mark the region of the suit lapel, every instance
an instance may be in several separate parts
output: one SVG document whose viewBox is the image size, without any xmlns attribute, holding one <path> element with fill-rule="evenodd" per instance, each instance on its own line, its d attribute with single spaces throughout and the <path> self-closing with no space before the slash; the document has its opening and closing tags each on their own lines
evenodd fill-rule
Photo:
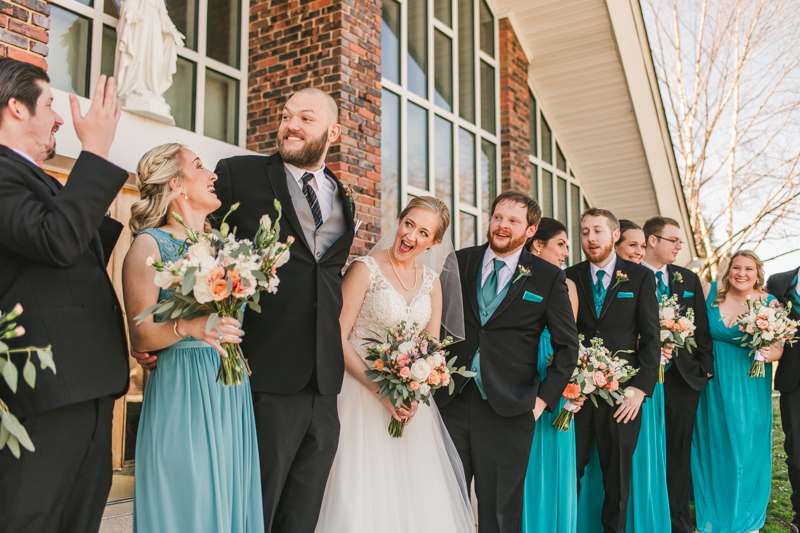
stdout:
<svg viewBox="0 0 800 533">
<path fill-rule="evenodd" d="M 790 288 L 790 285 L 799 269 L 795 269 L 779 277 L 777 285 L 772 288 L 774 292 L 770 291 L 784 306 L 789 300 L 786 295 Z M 800 310 L 793 304 L 791 314 L 795 320 L 800 319 Z"/>
<path fill-rule="evenodd" d="M 673 280 L 675 271 L 673 265 L 669 264 L 667 267 L 667 275 L 668 279 L 666 281 L 668 288 L 669 295 L 677 294 L 679 298 L 683 298 L 682 292 L 678 293 L 675 289 Z"/>
<path fill-rule="evenodd" d="M 283 164 L 282 159 L 278 156 L 268 157 L 266 163 L 266 171 L 276 196 L 281 205 L 283 215 L 293 228 L 295 234 L 305 245 L 310 250 L 310 246 L 306 239 L 302 226 L 297 216 L 287 184 L 286 170 Z"/>
<path fill-rule="evenodd" d="M 7 147 L 0 145 L 0 147 L 4 150 L 0 151 L 0 155 L 4 155 L 8 158 L 23 164 L 28 168 L 47 185 L 54 194 L 58 194 L 61 187 L 60 183 L 51 176 L 47 174 L 37 165 L 35 165 L 23 157 L 18 154 L 13 150 Z"/>
<path fill-rule="evenodd" d="M 578 274 L 579 276 L 579 284 L 590 307 L 592 315 L 597 319 L 596 309 L 594 303 L 594 298 L 592 286 L 590 263 L 589 261 L 585 261 L 580 266 Z"/>
<path fill-rule="evenodd" d="M 617 256 L 614 270 L 609 288 L 606 294 L 599 318 L 597 319 L 601 321 L 604 316 L 623 283 L 617 283 L 616 276 L 617 271 L 621 271 L 624 275 L 626 271 L 624 260 Z"/>
<path fill-rule="evenodd" d="M 480 320 L 480 314 L 477 299 L 477 283 L 476 279 L 478 274 L 478 270 L 482 265 L 482 259 L 489 244 L 485 244 L 474 251 L 467 257 L 466 271 L 466 278 L 464 281 L 467 291 L 467 296 L 476 317 Z"/>
<path fill-rule="evenodd" d="M 488 323 L 501 314 L 515 299 L 525 284 L 525 276 L 519 277 L 518 275 L 519 267 L 512 274 L 507 293 L 492 315 L 487 322 Z M 532 265 L 532 261 L 530 253 L 523 249 L 518 262 L 518 265 L 530 270 Z"/>
</svg>

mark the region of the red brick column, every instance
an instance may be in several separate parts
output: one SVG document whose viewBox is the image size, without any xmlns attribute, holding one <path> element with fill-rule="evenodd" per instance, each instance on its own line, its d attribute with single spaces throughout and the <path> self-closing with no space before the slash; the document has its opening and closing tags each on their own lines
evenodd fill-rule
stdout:
<svg viewBox="0 0 800 533">
<path fill-rule="evenodd" d="M 0 56 L 5 56 L 37 65 L 46 70 L 47 66 L 45 59 L 48 53 L 48 49 L 46 45 L 49 41 L 48 30 L 50 25 L 49 21 L 50 7 L 49 3 L 38 0 L 0 0 Z"/>
<path fill-rule="evenodd" d="M 342 180 L 354 188 L 357 216 L 362 222 L 351 252 L 361 255 L 367 252 L 368 244 L 376 241 L 380 231 L 380 203 L 379 199 L 380 165 L 380 39 L 381 15 L 380 0 L 253 0 L 250 6 L 247 148 L 262 153 L 274 153 L 281 109 L 287 98 L 301 88 L 316 87 L 328 92 L 337 100 L 340 109 L 339 120 L 343 130 L 340 141 L 332 147 L 325 163 Z"/>
<path fill-rule="evenodd" d="M 499 20 L 500 68 L 500 112 L 501 176 L 503 190 L 514 190 L 526 193 L 530 193 L 529 131 L 528 60 L 510 22 L 506 17 Z"/>
</svg>

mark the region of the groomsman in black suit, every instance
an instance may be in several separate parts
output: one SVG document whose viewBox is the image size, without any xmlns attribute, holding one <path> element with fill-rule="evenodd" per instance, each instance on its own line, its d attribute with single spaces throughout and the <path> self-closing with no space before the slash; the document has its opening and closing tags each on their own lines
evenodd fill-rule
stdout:
<svg viewBox="0 0 800 533">
<path fill-rule="evenodd" d="M 64 187 L 36 164 L 55 156 L 55 132 L 64 122 L 51 106 L 53 100 L 47 74 L 38 66 L 0 57 L 0 310 L 9 311 L 19 302 L 24 310 L 17 322 L 25 328 L 25 335 L 7 342 L 10 348 L 51 345 L 57 373 L 39 369 L 33 390 L 20 378 L 16 394 L 0 379 L 0 397 L 24 425 L 35 447 L 34 453 L 23 449 L 21 459 L 16 459 L 7 447 L 0 452 L 0 528 L 5 533 L 98 532 L 112 480 L 111 428 L 114 399 L 125 393 L 128 383 L 128 351 L 120 305 L 105 268 L 123 225 L 104 216 L 129 174 L 107 161 L 120 113 L 114 80 L 100 76 L 88 114 L 82 118 L 77 98 L 70 94 L 73 122 L 83 148 Z M 27 357 L 12 355 L 12 362 L 20 371 Z"/>
<path fill-rule="evenodd" d="M 692 270 L 673 265 L 683 244 L 679 223 L 674 219 L 658 216 L 647 220 L 643 228 L 647 245 L 642 265 L 653 271 L 656 277 L 656 288 L 658 300 L 663 296 L 677 295 L 681 309 L 694 309 L 696 330 L 694 336 L 697 347 L 690 352 L 684 348 L 674 352 L 664 376 L 667 469 L 667 481 L 672 528 L 673 533 L 689 533 L 693 531 L 690 517 L 691 463 L 691 441 L 700 395 L 713 374 L 713 346 L 702 285 L 698 276 Z"/>
<path fill-rule="evenodd" d="M 449 395 L 444 391 L 435 395 L 442 417 L 459 453 L 469 487 L 474 476 L 480 533 L 518 533 L 521 527 L 524 487 L 535 422 L 545 409 L 551 412 L 558 402 L 577 362 L 578 346 L 573 314 L 563 271 L 528 252 L 523 246 L 534 234 L 542 213 L 536 201 L 519 192 L 504 192 L 493 203 L 486 245 L 457 251 L 464 304 L 466 339 L 451 346 L 450 355 L 457 357 L 457 365 L 469 367 L 478 374 L 469 380 L 455 375 L 455 394 Z M 542 380 L 537 372 L 539 338 L 545 326 L 549 327 L 554 354 L 546 379 Z"/>
<path fill-rule="evenodd" d="M 584 335 L 584 344 L 588 345 L 593 336 L 602 338 L 607 349 L 613 352 L 630 349 L 632 353 L 620 355 L 638 370 L 638 374 L 624 385 L 633 395 L 622 405 L 612 407 L 600 400 L 597 408 L 587 402 L 575 416 L 577 475 L 580 480 L 589 461 L 591 442 L 596 442 L 602 471 L 605 494 L 601 518 L 605 532 L 625 532 L 631 473 L 631 464 L 641 426 L 640 407 L 646 396 L 652 396 L 657 378 L 660 359 L 660 332 L 654 275 L 649 269 L 618 257 L 614 251 L 614 243 L 619 239 L 619 224 L 615 216 L 607 210 L 591 208 L 581 215 L 581 245 L 588 260 L 568 268 L 565 274 L 578 286 L 579 302 L 577 325 L 578 332 Z"/>
<path fill-rule="evenodd" d="M 785 436 L 784 446 L 789 479 L 792 487 L 791 499 L 794 515 L 790 527 L 793 533 L 800 531 L 800 460 L 800 386 L 800 341 L 791 346 L 787 343 L 777 369 L 774 382 L 775 389 L 780 391 L 780 407 L 782 424 Z M 791 301 L 792 307 L 791 318 L 800 321 L 800 286 L 799 267 L 787 272 L 772 275 L 767 282 L 767 290 L 784 305 Z"/>
</svg>

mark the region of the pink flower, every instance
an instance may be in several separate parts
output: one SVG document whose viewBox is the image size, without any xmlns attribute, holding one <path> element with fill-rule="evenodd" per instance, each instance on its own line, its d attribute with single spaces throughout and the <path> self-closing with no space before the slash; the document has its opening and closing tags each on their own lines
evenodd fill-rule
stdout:
<svg viewBox="0 0 800 533">
<path fill-rule="evenodd" d="M 409 355 L 405 354 L 401 354 L 397 359 L 397 363 L 402 369 L 402 367 L 406 367 L 410 362 L 411 361 Z"/>
<path fill-rule="evenodd" d="M 581 395 L 580 387 L 574 383 L 569 383 L 566 387 L 563 395 L 566 399 L 570 400 L 579 398 Z"/>
<path fill-rule="evenodd" d="M 286 242 L 291 244 L 295 242 L 295 237 L 291 235 L 289 235 L 286 240 Z"/>
<path fill-rule="evenodd" d="M 412 381 L 409 386 L 412 391 L 415 391 L 419 389 L 419 385 L 417 382 L 413 381 Z"/>
<path fill-rule="evenodd" d="M 404 366 L 399 372 L 399 376 L 404 379 L 408 378 L 410 374 L 410 369 L 408 366 Z"/>
<path fill-rule="evenodd" d="M 25 334 L 25 330 L 23 326 L 19 325 L 15 328 L 14 332 L 16 337 L 19 337 L 24 335 Z"/>
<path fill-rule="evenodd" d="M 764 330 L 768 329 L 769 325 L 769 323 L 765 320 L 757 320 L 757 325 L 759 328 L 760 329 Z"/>
<path fill-rule="evenodd" d="M 450 374 L 445 372 L 441 372 L 441 383 L 445 386 L 449 385 L 450 379 L 451 379 Z"/>
<path fill-rule="evenodd" d="M 609 382 L 608 381 L 607 388 L 608 390 L 613 391 L 617 391 L 619 387 L 619 383 L 617 380 L 613 380 Z"/>
<path fill-rule="evenodd" d="M 604 363 L 600 363 L 598 366 L 598 367 L 600 370 L 604 370 L 606 369 L 606 365 Z"/>
<path fill-rule="evenodd" d="M 441 381 L 441 377 L 439 373 L 434 371 L 432 371 L 429 375 L 427 379 L 428 384 L 433 385 L 438 385 Z"/>
<path fill-rule="evenodd" d="M 593 378 L 594 382 L 597 387 L 605 387 L 607 384 L 607 379 L 604 373 L 600 372 L 595 372 L 593 376 Z"/>
<path fill-rule="evenodd" d="M 214 301 L 221 301 L 229 296 L 227 289 L 227 282 L 223 279 L 217 279 L 211 283 L 211 296 Z"/>
</svg>

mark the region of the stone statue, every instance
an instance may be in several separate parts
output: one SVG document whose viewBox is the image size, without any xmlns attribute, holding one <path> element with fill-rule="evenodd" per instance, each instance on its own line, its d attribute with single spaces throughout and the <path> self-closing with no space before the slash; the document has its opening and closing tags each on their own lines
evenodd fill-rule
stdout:
<svg viewBox="0 0 800 533">
<path fill-rule="evenodd" d="M 175 125 L 170 109 L 162 95 L 172 85 L 172 76 L 176 72 L 177 47 L 182 47 L 184 37 L 177 29 L 169 17 L 163 0 L 121 0 L 117 29 L 117 41 L 115 63 L 115 77 L 117 81 L 119 97 L 124 110 L 151 118 L 170 125 Z"/>
</svg>

